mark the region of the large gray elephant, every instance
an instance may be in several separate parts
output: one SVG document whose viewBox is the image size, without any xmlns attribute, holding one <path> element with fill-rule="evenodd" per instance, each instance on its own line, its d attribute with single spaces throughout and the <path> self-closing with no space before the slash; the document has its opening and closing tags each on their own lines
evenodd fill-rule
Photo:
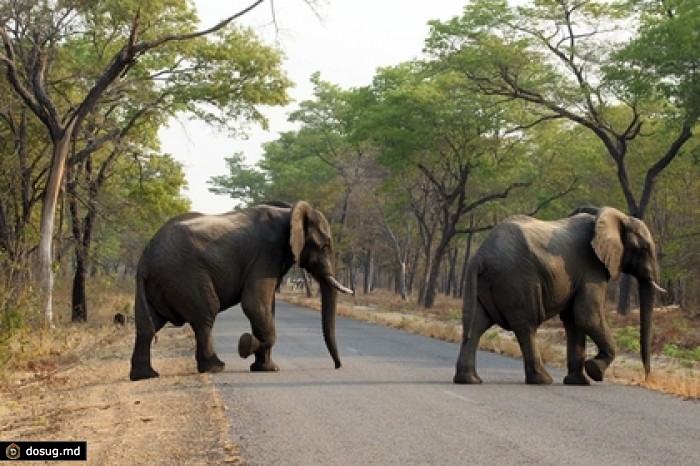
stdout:
<svg viewBox="0 0 700 466">
<path fill-rule="evenodd" d="M 238 347 L 239 355 L 244 358 L 254 354 L 256 359 L 249 368 L 253 371 L 275 371 L 280 369 L 269 357 L 276 338 L 274 319 L 275 310 L 274 293 L 282 278 L 294 263 L 304 268 L 320 283 L 322 306 L 321 313 L 323 336 L 336 368 L 341 366 L 335 339 L 335 321 L 337 292 L 354 293 L 336 280 L 334 269 L 334 255 L 330 228 L 323 214 L 302 200 L 293 206 L 277 202 L 260 205 L 240 211 L 216 215 L 189 213 L 175 217 L 162 226 L 147 245 L 138 263 L 136 280 L 135 309 L 136 337 L 131 363 L 130 380 L 138 380 L 159 376 L 151 364 L 151 343 L 156 333 L 168 321 L 179 327 L 187 321 L 195 331 L 197 368 L 199 372 L 221 372 L 225 366 L 215 353 L 211 332 L 217 313 L 239 303 L 251 324 L 252 333 L 245 333 L 240 337 Z"/>
<path fill-rule="evenodd" d="M 603 315 L 608 281 L 622 272 L 636 276 L 639 286 L 640 308 L 640 338 L 641 354 L 646 374 L 650 372 L 650 348 L 651 314 L 656 290 L 663 291 L 657 283 L 659 274 L 653 238 L 643 222 L 610 207 L 582 209 L 568 218 L 555 221 L 543 221 L 525 216 L 513 216 L 495 227 L 468 264 L 466 288 L 463 304 L 463 338 L 456 366 L 455 383 L 482 383 L 476 371 L 475 359 L 479 338 L 493 324 L 514 331 L 523 355 L 527 384 L 548 384 L 553 380 L 544 367 L 536 343 L 536 330 L 542 322 L 556 315 L 563 321 L 567 342 L 567 373 L 564 384 L 586 385 L 590 383 L 585 374 L 596 381 L 601 381 L 615 354 L 615 341 Z M 586 360 L 586 334 L 590 337 L 599 350 L 596 356 Z"/>
</svg>

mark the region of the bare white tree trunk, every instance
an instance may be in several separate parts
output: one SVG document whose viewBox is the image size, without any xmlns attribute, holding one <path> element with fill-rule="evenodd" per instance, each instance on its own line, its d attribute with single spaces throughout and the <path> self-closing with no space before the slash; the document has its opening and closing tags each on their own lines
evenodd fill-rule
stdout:
<svg viewBox="0 0 700 466">
<path fill-rule="evenodd" d="M 46 325 L 53 328 L 53 293 L 54 281 L 53 258 L 53 243 L 56 209 L 65 171 L 69 149 L 70 138 L 67 131 L 63 138 L 55 142 L 53 155 L 46 190 L 44 195 L 40 226 L 40 240 L 38 254 L 41 297 L 45 303 L 44 312 Z"/>
</svg>

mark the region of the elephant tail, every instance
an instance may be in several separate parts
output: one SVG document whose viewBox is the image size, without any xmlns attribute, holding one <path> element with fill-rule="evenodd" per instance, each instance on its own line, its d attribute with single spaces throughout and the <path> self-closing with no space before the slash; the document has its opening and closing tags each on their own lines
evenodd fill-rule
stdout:
<svg viewBox="0 0 700 466">
<path fill-rule="evenodd" d="M 463 305 L 463 338 L 466 340 L 471 338 L 471 334 L 474 324 L 474 320 L 477 312 L 478 302 L 478 279 L 480 263 L 476 257 L 469 260 L 467 267 Z"/>
<path fill-rule="evenodd" d="M 146 278 L 144 272 L 138 271 L 136 275 L 136 286 L 134 308 L 134 318 L 136 326 L 136 330 L 137 334 L 147 335 L 151 336 L 155 335 L 155 326 L 152 319 L 150 306 L 148 302 L 145 290 L 145 282 Z"/>
</svg>

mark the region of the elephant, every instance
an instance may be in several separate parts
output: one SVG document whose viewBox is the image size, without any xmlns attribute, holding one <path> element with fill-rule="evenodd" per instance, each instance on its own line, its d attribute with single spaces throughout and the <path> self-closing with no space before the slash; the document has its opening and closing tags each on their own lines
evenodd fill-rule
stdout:
<svg viewBox="0 0 700 466">
<path fill-rule="evenodd" d="M 476 352 L 481 335 L 494 324 L 514 332 L 522 352 L 527 384 L 551 384 L 553 379 L 544 367 L 536 343 L 536 331 L 541 323 L 557 315 L 562 319 L 566 335 L 567 373 L 563 382 L 568 385 L 590 385 L 589 377 L 595 381 L 602 381 L 606 370 L 615 357 L 616 345 L 603 313 L 608 283 L 622 272 L 635 276 L 638 282 L 640 303 L 640 350 L 646 376 L 650 373 L 650 350 L 651 316 L 656 291 L 665 292 L 658 284 L 659 271 L 653 238 L 648 228 L 641 220 L 627 215 L 612 207 L 585 207 L 560 220 L 545 221 L 522 215 L 511 216 L 495 227 L 468 263 L 462 314 L 463 334 L 453 382 L 459 384 L 478 384 L 483 382 L 476 372 Z M 598 352 L 593 358 L 586 359 L 586 334 L 596 344 Z"/>
<path fill-rule="evenodd" d="M 151 343 L 157 333 L 168 321 L 178 327 L 188 322 L 193 330 L 196 343 L 195 355 L 198 371 L 215 373 L 223 370 L 225 365 L 215 353 L 211 332 L 218 313 L 239 303 L 250 323 L 252 333 L 242 333 L 238 343 L 238 354 L 244 359 L 254 353 L 255 359 L 250 367 L 250 371 L 276 371 L 280 369 L 271 359 L 271 349 L 276 340 L 275 323 L 275 292 L 285 274 L 295 263 L 309 272 L 320 283 L 322 331 L 326 346 L 337 368 L 341 367 L 335 336 L 335 323 L 337 292 L 355 294 L 352 290 L 341 285 L 335 277 L 334 252 L 330 227 L 324 215 L 303 200 L 292 205 L 276 201 L 272 201 L 237 211 L 214 215 L 192 212 L 172 218 L 159 229 L 144 249 L 137 266 L 134 316 L 136 335 L 131 361 L 130 380 L 140 380 L 159 376 L 151 364 Z"/>
</svg>

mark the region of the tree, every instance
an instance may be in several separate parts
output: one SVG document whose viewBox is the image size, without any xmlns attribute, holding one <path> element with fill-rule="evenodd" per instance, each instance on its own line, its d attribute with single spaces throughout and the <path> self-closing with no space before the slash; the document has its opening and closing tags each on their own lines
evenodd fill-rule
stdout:
<svg viewBox="0 0 700 466">
<path fill-rule="evenodd" d="M 6 20 L 0 30 L 4 51 L 0 56 L 0 61 L 5 67 L 8 80 L 14 91 L 45 126 L 53 147 L 49 172 L 44 192 L 40 231 L 39 262 L 41 289 L 45 299 L 45 315 L 47 324 L 52 325 L 52 297 L 53 287 L 52 242 L 54 234 L 54 222 L 59 193 L 63 183 L 71 146 L 77 140 L 87 117 L 93 112 L 107 92 L 114 84 L 132 72 L 139 61 L 148 63 L 148 54 L 156 50 L 167 50 L 171 45 L 193 40 L 223 29 L 234 20 L 263 2 L 259 0 L 210 28 L 199 31 L 191 30 L 196 18 L 192 10 L 183 3 L 164 5 L 159 2 L 113 9 L 113 3 L 71 4 L 54 5 L 50 2 L 17 2 L 6 6 L 0 13 Z M 72 89 L 62 86 L 54 86 L 51 73 L 55 66 L 59 47 L 73 35 L 80 35 L 81 27 L 86 35 L 92 26 L 102 29 L 107 24 L 113 24 L 116 42 L 110 42 L 100 49 L 102 60 L 89 69 L 91 73 L 77 77 L 84 83 L 92 83 Z M 101 139 L 97 144 L 105 144 L 107 139 Z M 173 55 L 172 60 L 177 63 L 181 61 Z M 158 57 L 153 53 L 149 58 Z"/>
</svg>

